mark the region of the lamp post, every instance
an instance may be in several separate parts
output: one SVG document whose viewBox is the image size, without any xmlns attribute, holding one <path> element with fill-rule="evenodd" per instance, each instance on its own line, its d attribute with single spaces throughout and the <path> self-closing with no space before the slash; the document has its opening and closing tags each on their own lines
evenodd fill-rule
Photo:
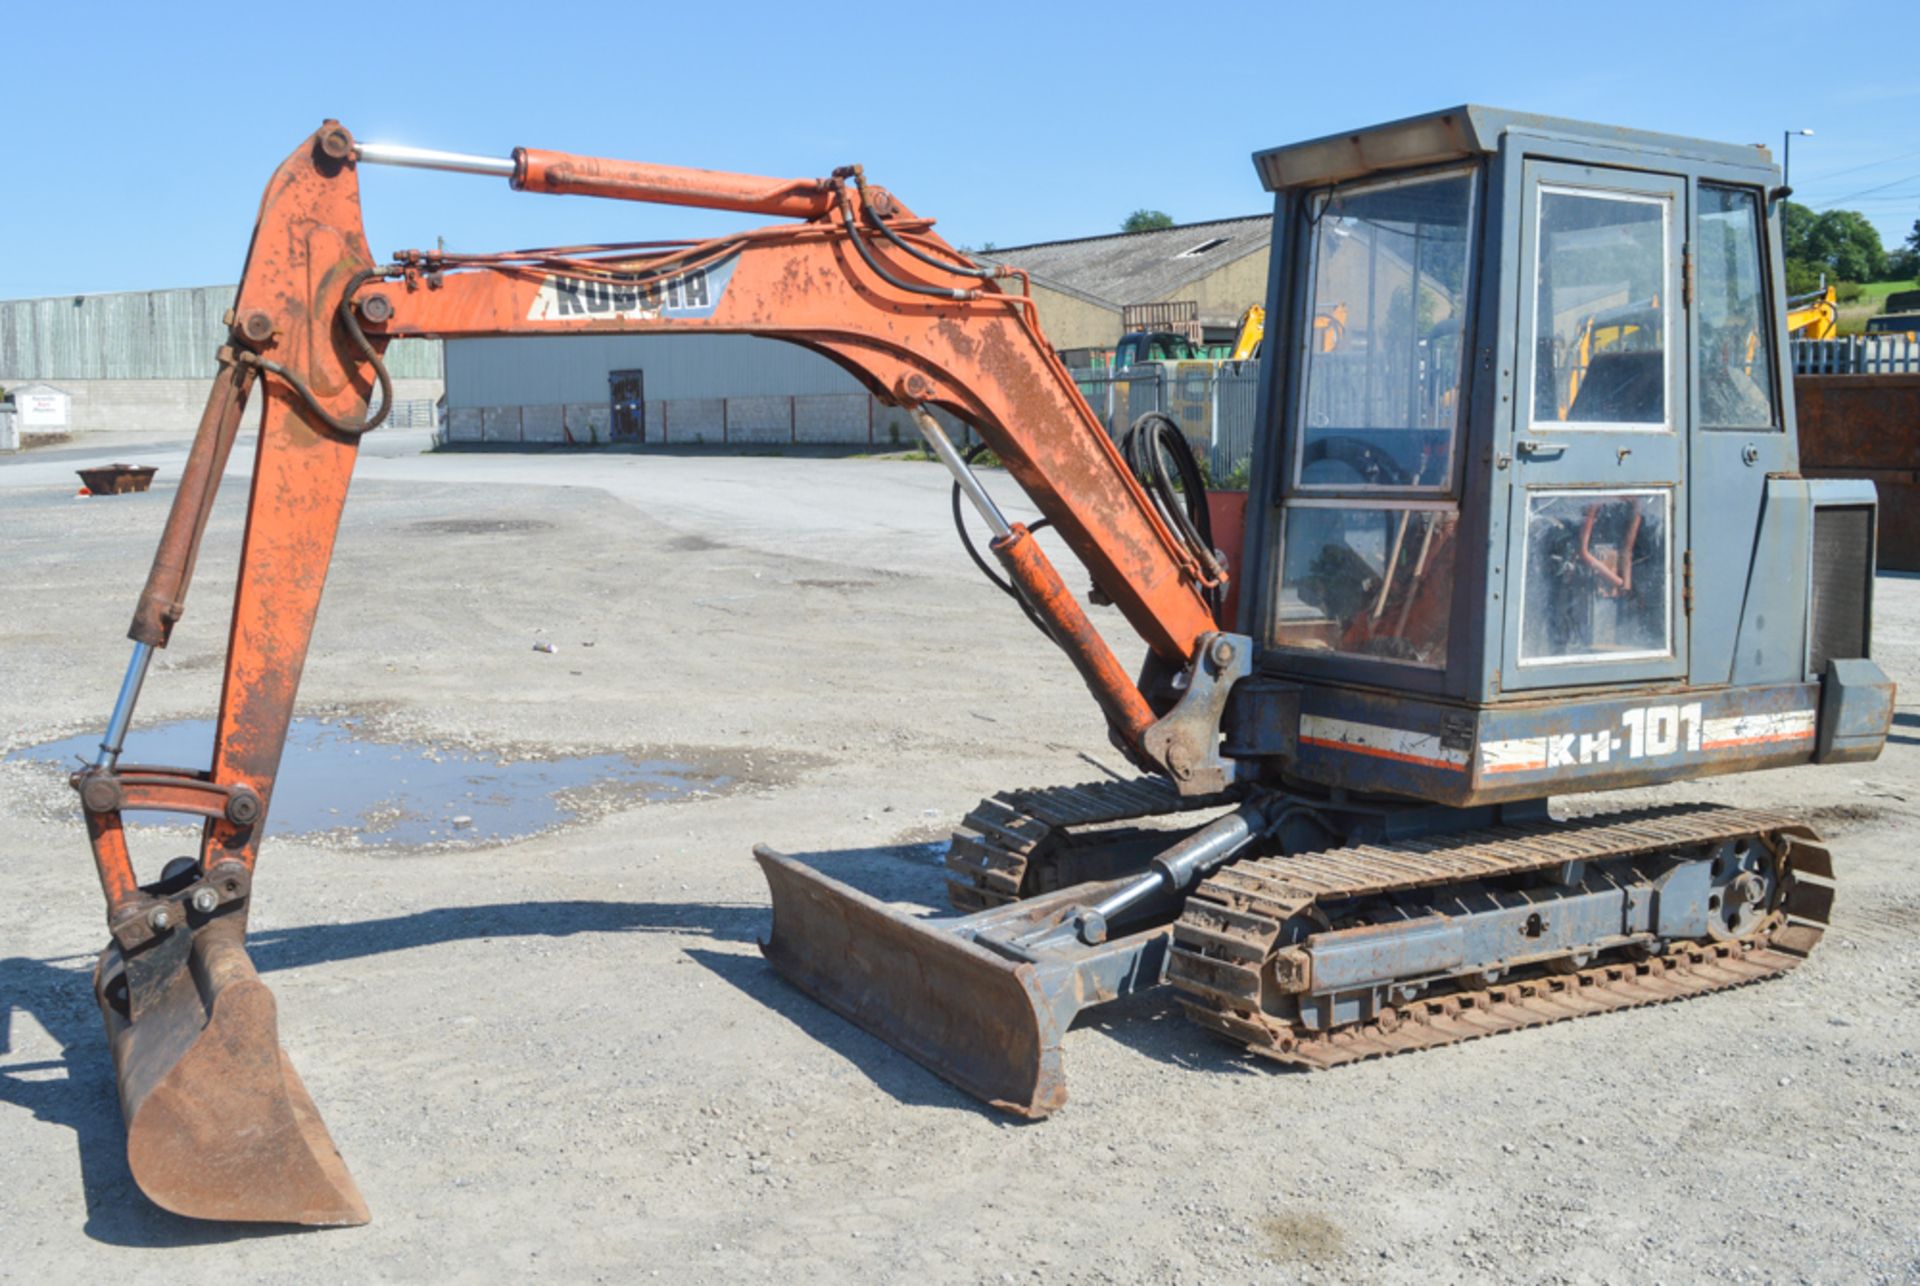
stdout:
<svg viewBox="0 0 1920 1286">
<path fill-rule="evenodd" d="M 1813 136 L 1814 131 L 1808 127 L 1803 129 L 1783 131 L 1783 175 L 1782 182 L 1784 186 L 1790 189 L 1791 145 L 1792 138 L 1796 136 Z"/>
</svg>

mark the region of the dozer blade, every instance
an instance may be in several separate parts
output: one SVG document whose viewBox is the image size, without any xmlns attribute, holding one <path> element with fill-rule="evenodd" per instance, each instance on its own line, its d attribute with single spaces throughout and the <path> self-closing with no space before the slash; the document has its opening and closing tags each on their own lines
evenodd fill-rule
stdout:
<svg viewBox="0 0 1920 1286">
<path fill-rule="evenodd" d="M 104 952 L 96 973 L 96 989 L 114 1059 L 126 1124 L 128 1164 L 139 1187 L 156 1204 L 176 1214 L 203 1219 L 333 1226 L 365 1224 L 371 1216 L 299 1076 L 278 1043 L 275 1001 L 244 950 L 244 927 L 235 916 L 193 928 L 191 948 L 167 973 L 131 989 L 144 1000 L 127 1017 L 129 966 L 115 946 Z"/>
<path fill-rule="evenodd" d="M 1162 927 L 1092 947 L 1060 942 L 1057 926 L 1076 908 L 1110 886 L 1090 884 L 962 917 L 915 919 L 764 845 L 754 850 L 770 887 L 774 926 L 761 951 L 779 973 L 804 992 L 960 1088 L 999 1109 L 1027 1118 L 1042 1118 L 1062 1106 L 1067 1098 L 1061 1038 L 1080 1009 L 1159 983 L 1169 933 Z"/>
</svg>

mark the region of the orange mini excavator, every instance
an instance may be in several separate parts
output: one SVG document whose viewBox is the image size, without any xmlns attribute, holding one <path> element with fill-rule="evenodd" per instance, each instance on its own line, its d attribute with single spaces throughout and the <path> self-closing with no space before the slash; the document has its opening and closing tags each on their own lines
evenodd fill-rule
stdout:
<svg viewBox="0 0 1920 1286">
<path fill-rule="evenodd" d="M 1685 805 L 1554 819 L 1548 796 L 1879 755 L 1891 725 L 1894 687 L 1869 657 L 1877 499 L 1870 483 L 1801 477 L 1788 381 L 1778 171 L 1761 150 L 1467 106 L 1273 149 L 1254 158 L 1276 208 L 1252 478 L 1234 619 L 1223 620 L 1228 558 L 1212 548 L 1201 475 L 1179 430 L 1149 414 L 1116 445 L 1046 341 L 1020 273 L 976 266 L 856 167 L 792 182 L 521 150 L 501 160 L 362 144 L 330 121 L 284 160 L 265 194 L 210 400 L 131 629 L 134 653 L 96 762 L 76 775 L 113 936 L 96 970 L 139 1185 L 167 1209 L 210 1218 L 354 1224 L 368 1213 L 277 1039 L 274 1005 L 244 949 L 256 860 L 357 444 L 393 403 L 383 353 L 394 338 L 673 331 L 760 334 L 829 356 L 914 421 L 993 532 L 1002 587 L 1072 660 L 1141 780 L 996 795 L 969 815 L 947 857 L 955 917 L 911 918 L 772 850 L 758 850 L 774 913 L 765 955 L 794 984 L 996 1108 L 1037 1118 L 1065 1103 L 1062 1033 L 1086 1006 L 1165 984 L 1193 1020 L 1273 1061 L 1314 1069 L 1740 985 L 1793 969 L 1820 941 L 1834 894 L 1831 856 L 1804 822 L 1774 812 Z M 372 258 L 362 231 L 358 175 L 371 162 L 493 174 L 519 189 L 779 215 L 784 223 L 703 241 Z M 250 392 L 264 403 L 211 767 L 132 767 L 118 758 L 149 660 L 179 620 L 206 518 Z M 1137 679 L 1121 666 L 1027 528 L 1005 519 L 931 411 L 957 415 L 988 444 L 1148 649 Z M 120 819 L 138 808 L 203 817 L 200 852 L 141 882 Z M 1633 344 L 1582 357 L 1577 327 L 1602 300 L 1638 301 Z M 1338 345 L 1315 338 L 1328 309 L 1344 309 Z"/>
<path fill-rule="evenodd" d="M 927 406 L 943 407 L 977 428 L 1114 602 L 1171 667 L 1183 666 L 1215 628 L 1209 596 L 1223 581 L 1210 549 L 1146 495 L 1046 341 L 1020 273 L 976 267 L 856 167 L 820 179 L 780 180 L 518 149 L 508 161 L 364 144 L 330 121 L 285 159 L 266 189 L 213 389 L 131 628 L 134 653 L 96 762 L 76 775 L 113 938 L 99 964 L 96 991 L 110 1031 L 136 1181 L 162 1207 L 199 1217 L 331 1224 L 363 1222 L 368 1212 L 277 1038 L 274 1005 L 243 947 L 255 868 L 301 673 L 360 436 L 382 423 L 393 394 L 381 355 L 393 338 L 656 332 L 750 333 L 795 342 L 836 360 L 887 401 L 913 409 L 937 451 L 973 483 Z M 371 256 L 362 227 L 358 172 L 369 162 L 499 175 L 518 189 L 786 216 L 792 222 L 695 243 L 575 246 L 501 254 L 403 253 L 384 263 Z M 248 398 L 257 392 L 264 406 L 211 767 L 204 770 L 120 764 L 119 754 L 150 659 L 181 617 L 201 535 Z M 1155 736 L 1155 714 L 1026 529 L 997 520 L 993 549 L 1031 611 L 1074 660 L 1114 727 L 1141 762 L 1162 762 L 1180 750 Z M 200 852 L 144 884 L 134 871 L 120 820 L 131 809 L 204 817 Z"/>
</svg>

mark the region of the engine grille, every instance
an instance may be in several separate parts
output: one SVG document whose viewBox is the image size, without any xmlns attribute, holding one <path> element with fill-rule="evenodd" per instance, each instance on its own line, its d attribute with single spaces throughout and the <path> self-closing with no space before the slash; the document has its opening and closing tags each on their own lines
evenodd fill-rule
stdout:
<svg viewBox="0 0 1920 1286">
<path fill-rule="evenodd" d="M 1875 511 L 1871 505 L 1816 507 L 1813 527 L 1811 616 L 1809 634 L 1809 666 L 1814 675 L 1824 674 L 1830 660 L 1867 657 L 1872 575 L 1872 554 Z"/>
</svg>

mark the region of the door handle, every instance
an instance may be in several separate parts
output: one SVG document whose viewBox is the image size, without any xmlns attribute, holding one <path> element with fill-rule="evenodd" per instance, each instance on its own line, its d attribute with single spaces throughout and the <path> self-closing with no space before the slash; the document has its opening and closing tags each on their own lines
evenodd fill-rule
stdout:
<svg viewBox="0 0 1920 1286">
<path fill-rule="evenodd" d="M 1524 439 L 1516 441 L 1516 450 L 1523 457 L 1545 460 L 1558 458 L 1564 454 L 1566 447 L 1563 443 L 1544 442 Z"/>
</svg>

